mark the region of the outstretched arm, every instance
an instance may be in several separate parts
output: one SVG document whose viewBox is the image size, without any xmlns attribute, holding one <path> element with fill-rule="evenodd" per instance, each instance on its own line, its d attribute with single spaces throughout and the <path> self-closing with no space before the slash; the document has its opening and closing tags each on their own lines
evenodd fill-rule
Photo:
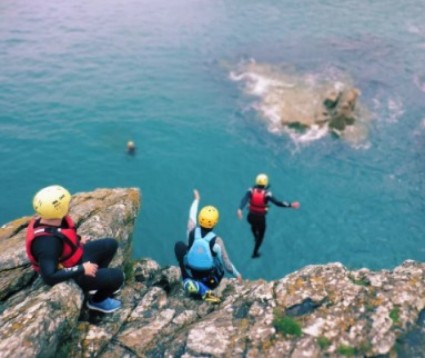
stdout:
<svg viewBox="0 0 425 358">
<path fill-rule="evenodd" d="M 189 217 L 187 225 L 187 230 L 186 234 L 187 238 L 189 237 L 189 233 L 196 227 L 196 217 L 197 215 L 200 198 L 200 196 L 198 190 L 194 189 L 193 193 L 194 195 L 194 199 L 191 205 L 189 212 Z"/>
<path fill-rule="evenodd" d="M 274 197 L 273 196 L 271 192 L 268 192 L 267 195 L 267 199 L 277 206 L 280 207 L 291 208 L 298 209 L 300 206 L 299 202 L 295 201 L 291 203 L 290 202 L 282 201 L 279 200 Z"/>
<path fill-rule="evenodd" d="M 237 215 L 239 219 L 242 219 L 243 215 L 243 208 L 245 207 L 249 200 L 251 195 L 251 191 L 249 189 L 245 194 L 240 203 L 239 207 L 237 211 Z"/>
<path fill-rule="evenodd" d="M 225 248 L 223 240 L 219 237 L 217 237 L 216 240 L 214 247 L 214 251 L 217 255 L 221 261 L 227 272 L 234 275 L 239 281 L 243 280 L 241 275 L 233 264 L 232 264 Z"/>
</svg>

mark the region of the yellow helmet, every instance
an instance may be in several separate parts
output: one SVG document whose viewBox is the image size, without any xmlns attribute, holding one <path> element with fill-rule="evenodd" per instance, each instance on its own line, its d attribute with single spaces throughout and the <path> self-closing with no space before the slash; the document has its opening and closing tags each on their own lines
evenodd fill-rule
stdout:
<svg viewBox="0 0 425 358">
<path fill-rule="evenodd" d="M 258 174 L 255 181 L 256 185 L 265 186 L 265 187 L 267 186 L 269 182 L 268 177 L 267 175 L 262 173 L 263 174 Z"/>
<path fill-rule="evenodd" d="M 33 208 L 41 218 L 46 219 L 60 219 L 64 217 L 68 213 L 69 205 L 71 199 L 71 195 L 66 189 L 61 186 L 57 185 L 53 185 L 44 188 L 37 192 L 33 199 Z"/>
<path fill-rule="evenodd" d="M 219 218 L 219 212 L 215 207 L 211 206 L 204 206 L 199 213 L 198 218 L 199 225 L 204 228 L 210 229 L 214 227 L 218 222 Z"/>
</svg>

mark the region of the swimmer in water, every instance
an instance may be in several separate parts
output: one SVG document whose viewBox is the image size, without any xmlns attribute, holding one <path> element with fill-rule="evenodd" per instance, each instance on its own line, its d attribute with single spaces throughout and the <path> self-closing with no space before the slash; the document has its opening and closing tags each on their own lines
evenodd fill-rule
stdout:
<svg viewBox="0 0 425 358">
<path fill-rule="evenodd" d="M 130 141 L 127 142 L 127 153 L 131 155 L 134 155 L 136 150 L 136 147 L 134 142 L 130 140 Z"/>
</svg>

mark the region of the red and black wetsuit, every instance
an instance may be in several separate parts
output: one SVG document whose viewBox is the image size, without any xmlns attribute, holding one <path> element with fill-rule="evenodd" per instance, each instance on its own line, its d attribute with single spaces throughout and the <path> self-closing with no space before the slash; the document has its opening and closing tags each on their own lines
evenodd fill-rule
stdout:
<svg viewBox="0 0 425 358">
<path fill-rule="evenodd" d="M 241 211 L 249 201 L 249 212 L 247 216 L 247 220 L 251 226 L 251 230 L 255 239 L 255 244 L 252 256 L 257 258 L 259 254 L 259 249 L 263 241 L 266 229 L 266 216 L 268 209 L 268 203 L 270 202 L 279 207 L 283 207 L 287 208 L 291 207 L 291 204 L 287 202 L 278 200 L 274 198 L 271 192 L 266 187 L 258 185 L 248 189 L 241 201 L 239 207 Z"/>
</svg>

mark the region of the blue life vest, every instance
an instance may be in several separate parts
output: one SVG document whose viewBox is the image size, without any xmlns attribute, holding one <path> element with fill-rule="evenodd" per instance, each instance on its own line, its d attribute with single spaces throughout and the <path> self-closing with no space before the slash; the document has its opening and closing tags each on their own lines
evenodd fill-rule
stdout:
<svg viewBox="0 0 425 358">
<path fill-rule="evenodd" d="M 213 231 L 209 232 L 206 236 L 202 238 L 201 233 L 201 228 L 197 227 L 194 232 L 194 241 L 186 256 L 186 261 L 189 267 L 193 269 L 203 271 L 212 269 L 214 266 L 214 260 L 212 252 L 211 253 L 210 242 L 217 236 Z"/>
</svg>

